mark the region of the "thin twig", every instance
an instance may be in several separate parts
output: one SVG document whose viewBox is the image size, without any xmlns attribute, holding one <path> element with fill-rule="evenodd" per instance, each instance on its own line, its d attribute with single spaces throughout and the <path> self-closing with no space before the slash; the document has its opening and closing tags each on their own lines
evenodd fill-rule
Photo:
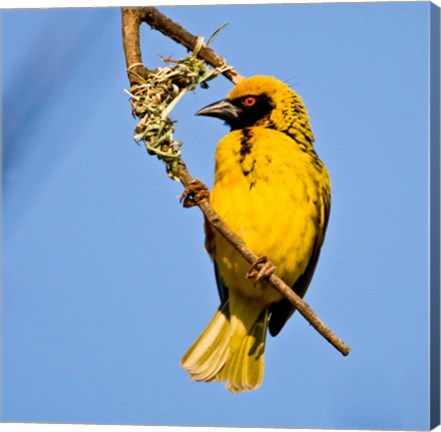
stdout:
<svg viewBox="0 0 441 432">
<path fill-rule="evenodd" d="M 139 39 L 139 27 L 142 22 L 146 22 L 151 26 L 192 51 L 196 45 L 197 38 L 189 33 L 178 24 L 170 20 L 153 7 L 139 9 L 127 8 L 122 8 L 123 41 L 127 65 L 128 76 L 131 83 L 136 82 L 135 73 L 131 73 L 134 69 L 140 75 L 149 71 L 142 63 Z M 273 273 L 268 280 L 269 284 L 291 302 L 312 326 L 338 350 L 344 355 L 348 355 L 351 349 L 328 328 L 301 297 L 296 294 L 283 280 Z M 196 202 L 210 224 L 215 229 L 239 252 L 248 263 L 255 264 L 258 258 L 245 244 L 222 220 L 212 207 L 207 199 L 202 199 Z M 226 64 L 225 60 L 220 57 L 210 48 L 204 46 L 197 55 L 215 68 Z M 179 163 L 178 177 L 184 187 L 188 187 L 194 180 L 184 165 Z M 234 83 L 241 81 L 244 77 L 231 68 L 222 73 Z"/>
</svg>

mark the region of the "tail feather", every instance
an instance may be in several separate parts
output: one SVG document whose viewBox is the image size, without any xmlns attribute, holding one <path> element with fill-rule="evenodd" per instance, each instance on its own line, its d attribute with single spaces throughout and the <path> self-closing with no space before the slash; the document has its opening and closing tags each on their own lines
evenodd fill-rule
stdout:
<svg viewBox="0 0 441 432">
<path fill-rule="evenodd" d="M 218 346 L 212 351 L 211 351 L 209 357 L 205 356 L 200 358 L 201 364 L 200 368 L 194 368 L 190 374 L 192 379 L 199 381 L 205 381 L 209 382 L 214 380 L 219 371 L 221 370 L 227 359 L 229 351 L 228 347 L 227 338 L 223 338 Z"/>
<path fill-rule="evenodd" d="M 226 385 L 227 389 L 233 393 L 238 393 L 244 390 L 254 390 L 262 385 L 264 370 L 264 352 L 268 319 L 268 310 L 265 309 L 246 336 L 244 337 L 238 350 L 228 360 L 228 361 L 219 377 L 219 381 L 227 381 Z"/>
<path fill-rule="evenodd" d="M 264 351 L 269 313 L 267 307 L 262 311 L 261 307 L 249 308 L 243 319 L 234 314 L 230 317 L 227 301 L 216 313 L 204 331 L 188 350 L 181 361 L 181 366 L 189 372 L 191 379 L 209 382 L 215 380 L 222 382 L 226 381 L 226 388 L 233 393 L 238 393 L 244 390 L 253 390 L 259 387 L 263 381 L 264 359 Z M 235 312 L 243 315 L 236 307 Z"/>
<path fill-rule="evenodd" d="M 228 343 L 229 323 L 227 311 L 227 304 L 224 304 L 222 308 L 219 308 L 205 330 L 188 350 L 181 360 L 181 366 L 189 372 L 191 378 L 200 381 L 205 381 L 212 380 L 225 363 L 228 352 Z"/>
</svg>

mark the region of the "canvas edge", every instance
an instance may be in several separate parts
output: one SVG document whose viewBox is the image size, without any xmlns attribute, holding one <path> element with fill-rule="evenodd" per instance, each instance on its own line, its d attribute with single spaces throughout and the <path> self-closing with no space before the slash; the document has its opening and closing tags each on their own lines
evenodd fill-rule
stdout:
<svg viewBox="0 0 441 432">
<path fill-rule="evenodd" d="M 430 67 L 429 71 L 430 111 L 429 123 L 430 143 L 430 270 L 430 429 L 434 428 L 440 424 L 440 8 L 431 2 L 430 7 L 430 35 Z"/>
</svg>

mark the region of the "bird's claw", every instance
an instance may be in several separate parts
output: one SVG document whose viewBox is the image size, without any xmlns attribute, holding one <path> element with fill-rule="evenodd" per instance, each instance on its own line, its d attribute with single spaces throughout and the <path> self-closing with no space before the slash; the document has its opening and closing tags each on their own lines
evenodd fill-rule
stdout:
<svg viewBox="0 0 441 432">
<path fill-rule="evenodd" d="M 198 179 L 194 179 L 184 190 L 180 198 L 180 202 L 182 203 L 184 208 L 190 208 L 196 206 L 201 200 L 209 198 L 209 191 L 207 187 Z"/>
<path fill-rule="evenodd" d="M 264 278 L 269 278 L 273 274 L 276 269 L 276 267 L 268 260 L 266 256 L 260 256 L 252 265 L 246 276 L 247 279 L 254 279 L 255 283 Z"/>
</svg>

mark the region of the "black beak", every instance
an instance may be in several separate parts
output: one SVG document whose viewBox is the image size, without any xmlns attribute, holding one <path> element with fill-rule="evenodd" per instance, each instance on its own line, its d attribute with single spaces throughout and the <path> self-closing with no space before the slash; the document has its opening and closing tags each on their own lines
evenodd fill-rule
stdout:
<svg viewBox="0 0 441 432">
<path fill-rule="evenodd" d="M 225 99 L 209 105 L 203 108 L 196 113 L 196 115 L 199 115 L 215 117 L 225 121 L 229 123 L 233 122 L 239 119 L 239 117 L 242 112 L 241 108 L 234 105 L 226 99 Z"/>
</svg>

